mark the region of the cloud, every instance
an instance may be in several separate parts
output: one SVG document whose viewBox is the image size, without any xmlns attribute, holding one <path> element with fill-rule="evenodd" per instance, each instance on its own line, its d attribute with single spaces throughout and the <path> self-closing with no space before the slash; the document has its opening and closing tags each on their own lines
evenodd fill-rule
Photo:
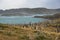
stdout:
<svg viewBox="0 0 60 40">
<path fill-rule="evenodd" d="M 52 8 L 60 8 L 60 0 L 27 0 L 29 1 L 25 4 L 26 6 L 24 7 L 31 7 L 32 8 L 37 7 L 41 7 Z"/>
<path fill-rule="evenodd" d="M 2 2 L 0 3 L 0 7 L 1 9 L 5 9 L 16 8 L 24 6 L 23 5 L 26 1 L 27 0 L 2 0 Z"/>
<path fill-rule="evenodd" d="M 0 9 L 6 9 L 19 8 L 27 8 L 28 7 L 29 8 L 40 7 L 53 8 L 60 8 L 60 0 L 0 0 Z"/>
<path fill-rule="evenodd" d="M 45 7 L 50 8 L 60 8 L 60 0 L 49 0 L 49 1 L 45 3 Z"/>
<path fill-rule="evenodd" d="M 28 6 L 24 6 L 27 7 L 41 7 L 45 5 L 48 1 L 49 0 L 27 0 L 27 3 L 24 4 Z"/>
</svg>

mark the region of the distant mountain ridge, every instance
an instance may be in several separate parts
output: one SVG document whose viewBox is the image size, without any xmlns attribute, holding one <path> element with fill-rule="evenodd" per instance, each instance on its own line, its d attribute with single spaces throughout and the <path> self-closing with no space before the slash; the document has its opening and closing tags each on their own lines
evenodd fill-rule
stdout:
<svg viewBox="0 0 60 40">
<path fill-rule="evenodd" d="M 53 9 L 41 8 L 18 8 L 20 9 L 16 9 L 4 10 L 0 10 L 0 15 L 3 16 L 26 16 L 36 14 L 51 14 L 56 13 L 60 13 L 60 9 Z"/>
</svg>

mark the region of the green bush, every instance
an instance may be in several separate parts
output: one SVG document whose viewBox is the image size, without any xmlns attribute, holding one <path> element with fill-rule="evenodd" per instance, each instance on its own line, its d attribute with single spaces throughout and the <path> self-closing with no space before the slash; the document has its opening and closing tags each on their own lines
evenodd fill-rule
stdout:
<svg viewBox="0 0 60 40">
<path fill-rule="evenodd" d="M 4 29 L 8 28 L 8 26 L 3 24 L 0 24 L 0 30 L 4 30 Z"/>
</svg>

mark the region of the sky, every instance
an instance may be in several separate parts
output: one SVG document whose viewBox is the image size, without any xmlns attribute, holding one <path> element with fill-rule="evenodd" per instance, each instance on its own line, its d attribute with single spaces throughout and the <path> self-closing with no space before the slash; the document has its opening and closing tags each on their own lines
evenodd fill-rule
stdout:
<svg viewBox="0 0 60 40">
<path fill-rule="evenodd" d="M 53 9 L 60 8 L 60 0 L 0 0 L 0 9 L 7 9 L 20 8 L 34 8 L 41 7 Z"/>
</svg>

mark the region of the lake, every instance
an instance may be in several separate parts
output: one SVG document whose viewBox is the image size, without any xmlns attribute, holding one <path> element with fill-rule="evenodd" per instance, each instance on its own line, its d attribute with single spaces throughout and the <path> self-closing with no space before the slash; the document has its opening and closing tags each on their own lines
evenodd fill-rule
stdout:
<svg viewBox="0 0 60 40">
<path fill-rule="evenodd" d="M 34 16 L 43 16 L 50 15 L 54 15 L 52 14 L 33 14 L 35 15 L 25 16 L 0 16 L 0 23 L 7 24 L 24 24 L 35 23 L 42 22 L 48 19 L 38 18 L 34 18 Z"/>
<path fill-rule="evenodd" d="M 0 23 L 7 24 L 22 24 L 35 23 L 42 22 L 46 20 L 47 19 L 39 18 L 34 18 L 30 16 L 7 16 L 9 17 L 5 16 L 0 16 Z"/>
</svg>

